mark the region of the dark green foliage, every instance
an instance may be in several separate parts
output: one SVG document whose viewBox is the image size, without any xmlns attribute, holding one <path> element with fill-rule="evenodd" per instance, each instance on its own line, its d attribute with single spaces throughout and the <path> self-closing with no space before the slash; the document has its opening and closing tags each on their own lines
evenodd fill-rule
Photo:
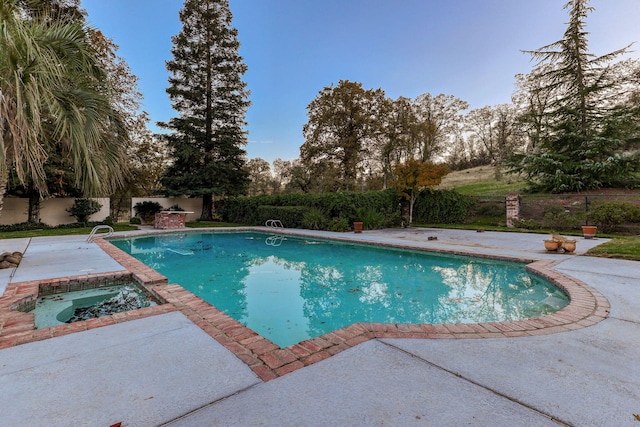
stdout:
<svg viewBox="0 0 640 427">
<path fill-rule="evenodd" d="M 25 222 L 23 223 L 14 224 L 8 225 L 0 225 L 0 232 L 6 232 L 25 231 L 47 229 L 54 228 L 47 224 L 39 222 Z"/>
<path fill-rule="evenodd" d="M 360 219 L 356 210 L 360 208 L 364 212 L 371 211 L 376 212 L 385 217 L 384 226 L 392 226 L 400 223 L 401 200 L 393 190 L 365 192 L 350 192 L 311 194 L 300 193 L 280 195 L 263 195 L 252 197 L 239 197 L 222 200 L 217 203 L 217 211 L 222 217 L 224 221 L 257 225 L 263 225 L 266 219 L 281 219 L 286 227 L 295 227 L 274 214 L 268 218 L 264 218 L 258 211 L 259 206 L 291 206 L 311 208 L 319 210 L 323 216 L 322 226 L 327 228 L 334 218 L 343 218 L 349 224 Z M 297 226 L 302 227 L 302 221 Z"/>
<path fill-rule="evenodd" d="M 131 217 L 129 222 L 130 224 L 139 225 L 142 223 L 141 219 L 138 217 Z"/>
<path fill-rule="evenodd" d="M 304 214 L 302 226 L 307 229 L 318 230 L 322 230 L 326 229 L 327 220 L 325 216 L 322 211 L 316 208 L 308 208 L 307 212 Z"/>
<path fill-rule="evenodd" d="M 282 206 L 262 205 L 256 207 L 256 220 L 251 224 L 258 225 L 264 225 L 267 220 L 272 219 L 277 219 L 281 221 L 284 227 L 289 228 L 303 228 L 304 218 L 309 209 L 308 207 L 302 206 Z"/>
<path fill-rule="evenodd" d="M 521 219 L 519 220 L 513 220 L 513 223 L 514 227 L 522 229 L 531 230 L 538 230 L 542 229 L 542 225 L 541 225 L 540 221 L 538 221 L 530 219 Z"/>
<path fill-rule="evenodd" d="M 441 223 L 445 224 L 456 223 L 463 223 L 467 217 L 474 205 L 474 201 L 471 197 L 462 195 L 454 191 L 443 190 L 441 191 L 428 190 L 421 191 L 416 202 L 414 207 L 413 218 L 414 223 L 432 224 Z"/>
<path fill-rule="evenodd" d="M 549 205 L 544 210 L 543 218 L 540 224 L 542 228 L 553 230 L 573 230 L 579 227 L 584 221 L 584 215 L 577 215 L 567 211 L 564 207 L 556 205 Z"/>
<path fill-rule="evenodd" d="M 74 204 L 69 208 L 65 210 L 70 213 L 71 216 L 75 217 L 77 222 L 83 224 L 88 222 L 88 218 L 95 213 L 99 212 L 102 206 L 101 204 L 94 200 L 90 199 L 82 198 L 78 198 L 80 199 L 75 199 Z"/>
<path fill-rule="evenodd" d="M 611 63 L 615 58 L 627 52 L 625 48 L 597 57 L 588 51 L 587 33 L 584 28 L 587 16 L 592 9 L 588 6 L 589 0 L 573 0 L 565 6 L 569 11 L 570 18 L 564 37 L 558 41 L 531 52 L 532 56 L 539 61 L 538 66 L 532 73 L 532 79 L 538 82 L 535 93 L 552 100 L 545 111 L 534 113 L 535 121 L 544 124 L 539 136 L 539 143 L 532 152 L 514 156 L 509 163 L 513 170 L 525 174 L 535 190 L 559 193 L 575 192 L 615 185 L 633 176 L 640 163 L 640 155 L 625 153 L 624 146 L 638 137 L 638 123 L 640 112 L 626 85 L 634 75 L 618 71 L 621 65 Z"/>
<path fill-rule="evenodd" d="M 246 145 L 245 114 L 249 104 L 247 86 L 241 79 L 247 69 L 240 55 L 236 29 L 231 26 L 232 17 L 227 0 L 186 0 L 180 16 L 183 26 L 181 32 L 173 37 L 172 60 L 167 62 L 167 68 L 171 75 L 167 92 L 179 116 L 159 125 L 171 131 L 165 138 L 172 152 L 173 162 L 162 180 L 168 195 L 180 195 L 201 196 L 203 200 L 202 220 L 213 220 L 213 196 L 232 196 L 245 193 L 248 174 L 245 168 L 245 152 L 241 147 Z"/>
<path fill-rule="evenodd" d="M 595 205 L 588 213 L 588 218 L 590 222 L 602 228 L 603 231 L 607 232 L 615 230 L 618 226 L 627 222 L 640 222 L 640 207 L 629 203 L 610 202 L 606 202 Z"/>
<path fill-rule="evenodd" d="M 356 212 L 358 218 L 363 224 L 363 229 L 367 230 L 378 229 L 384 228 L 387 224 L 387 219 L 384 214 L 375 210 L 369 209 L 357 209 Z"/>
<path fill-rule="evenodd" d="M 217 203 L 217 210 L 224 221 L 254 225 L 263 225 L 267 219 L 280 219 L 286 227 L 299 227 L 328 229 L 334 231 L 347 231 L 354 221 L 362 221 L 365 229 L 376 229 L 401 225 L 403 204 L 407 202 L 391 190 L 355 193 L 349 192 L 314 194 L 301 193 L 282 195 L 264 195 L 253 197 L 239 197 L 222 200 Z M 419 218 L 420 223 L 447 223 L 462 222 L 473 205 L 472 199 L 452 191 L 425 191 L 421 192 L 417 203 L 421 208 Z M 280 211 L 275 207 L 289 207 Z"/>
<path fill-rule="evenodd" d="M 331 221 L 328 227 L 329 232 L 330 231 L 337 232 L 344 232 L 348 231 L 352 228 L 351 227 L 347 219 L 343 217 L 336 217 L 331 220 Z"/>
<path fill-rule="evenodd" d="M 176 204 L 171 206 L 166 210 L 173 211 L 184 211 L 183 207 L 182 209 L 178 204 Z"/>
<path fill-rule="evenodd" d="M 144 202 L 139 202 L 134 206 L 134 210 L 137 217 L 141 218 L 147 222 L 153 221 L 155 214 L 160 212 L 164 209 L 161 204 L 157 202 L 149 201 L 142 201 Z"/>
</svg>

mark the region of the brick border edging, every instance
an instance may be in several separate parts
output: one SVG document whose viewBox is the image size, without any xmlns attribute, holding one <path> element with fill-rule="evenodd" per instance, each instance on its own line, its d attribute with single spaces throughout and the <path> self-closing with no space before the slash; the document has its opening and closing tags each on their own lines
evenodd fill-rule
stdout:
<svg viewBox="0 0 640 427">
<path fill-rule="evenodd" d="M 281 348 L 180 286 L 175 284 L 160 287 L 156 290 L 165 299 L 176 307 L 193 322 L 244 362 L 265 382 L 325 359 L 368 340 L 382 338 L 417 338 L 444 339 L 495 338 L 537 336 L 579 329 L 593 325 L 605 319 L 609 312 L 609 303 L 602 295 L 582 282 L 550 269 L 556 263 L 552 261 L 538 261 L 526 267 L 532 272 L 546 278 L 567 293 L 571 299 L 569 305 L 554 313 L 536 318 L 505 322 L 491 322 L 475 324 L 397 324 L 357 323 L 299 343 L 285 348 Z"/>
<path fill-rule="evenodd" d="M 569 305 L 551 314 L 535 318 L 504 322 L 490 322 L 475 324 L 401 324 L 357 323 L 293 345 L 286 348 L 281 348 L 180 286 L 176 284 L 167 284 L 166 278 L 141 262 L 102 239 L 97 239 L 95 243 L 149 287 L 165 304 L 41 330 L 25 330 L 24 316 L 30 317 L 33 326 L 33 315 L 14 311 L 9 312 L 22 319 L 3 319 L 7 312 L 0 311 L 0 349 L 28 342 L 35 341 L 130 320 L 179 310 L 195 324 L 243 361 L 265 382 L 318 362 L 371 339 L 389 338 L 456 339 L 520 337 L 545 335 L 579 329 L 593 325 L 608 317 L 610 305 L 604 296 L 583 282 L 552 269 L 558 262 L 551 260 L 533 261 L 526 266 L 528 271 L 544 278 L 561 289 L 570 299 Z M 30 288 L 24 283 L 15 288 L 28 293 Z M 479 255 L 456 252 L 459 254 L 473 256 Z M 410 249 L 425 249 L 406 245 Z M 494 257 L 503 260 L 510 259 L 506 257 Z M 33 286 L 40 282 L 28 282 Z M 384 244 L 382 246 L 400 246 Z"/>
<path fill-rule="evenodd" d="M 401 324 L 357 323 L 293 345 L 286 348 L 282 348 L 248 328 L 215 307 L 176 284 L 154 287 L 155 292 L 249 366 L 262 380 L 268 381 L 325 359 L 368 340 L 382 338 L 419 338 L 444 339 L 494 338 L 536 336 L 579 329 L 593 325 L 608 317 L 610 306 L 605 297 L 593 288 L 578 280 L 552 269 L 558 262 L 551 260 L 540 260 L 536 261 L 517 259 L 517 261 L 529 261 L 526 267 L 528 271 L 544 278 L 562 290 L 570 299 L 569 305 L 551 314 L 535 318 L 506 322 L 491 322 L 475 324 Z M 136 268 L 141 267 L 146 271 L 149 267 L 102 239 L 96 241 L 104 251 L 134 273 Z M 492 257 L 501 260 L 516 260 L 505 257 Z M 474 254 L 456 253 L 461 255 L 478 256 Z M 426 249 L 407 245 L 411 249 Z M 381 246 L 399 246 L 385 244 Z"/>
</svg>

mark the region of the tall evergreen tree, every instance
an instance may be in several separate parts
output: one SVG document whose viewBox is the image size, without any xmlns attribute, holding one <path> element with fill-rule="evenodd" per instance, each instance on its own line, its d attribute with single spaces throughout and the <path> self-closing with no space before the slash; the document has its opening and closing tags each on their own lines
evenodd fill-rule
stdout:
<svg viewBox="0 0 640 427">
<path fill-rule="evenodd" d="M 247 186 L 246 153 L 242 148 L 247 142 L 245 115 L 249 104 L 246 83 L 241 79 L 247 69 L 240 55 L 236 29 L 232 27 L 232 17 L 227 0 L 186 0 L 179 16 L 183 26 L 179 34 L 173 37 L 172 60 L 167 62 L 167 68 L 170 73 L 168 93 L 173 105 L 179 116 L 158 125 L 172 131 L 165 136 L 174 161 L 163 178 L 163 183 L 169 195 L 201 196 L 203 200 L 202 220 L 213 220 L 213 196 L 242 194 Z"/>
<path fill-rule="evenodd" d="M 629 108 L 620 102 L 625 99 L 624 82 L 614 73 L 616 66 L 612 61 L 625 52 L 627 48 L 620 49 L 602 56 L 595 56 L 589 52 L 585 22 L 588 14 L 594 9 L 588 6 L 590 0 L 571 0 L 565 5 L 570 17 L 563 39 L 528 53 L 539 63 L 532 73 L 532 78 L 540 82 L 534 89 L 552 98 L 538 121 L 546 124 L 545 135 L 540 135 L 540 139 L 533 152 L 515 157 L 511 163 L 516 171 L 524 172 L 533 184 L 543 190 L 558 192 L 582 191 L 610 185 L 616 185 L 629 179 L 638 165 L 638 157 L 624 153 L 622 149 L 630 136 L 625 124 L 629 122 L 629 115 L 637 115 L 637 109 Z"/>
</svg>

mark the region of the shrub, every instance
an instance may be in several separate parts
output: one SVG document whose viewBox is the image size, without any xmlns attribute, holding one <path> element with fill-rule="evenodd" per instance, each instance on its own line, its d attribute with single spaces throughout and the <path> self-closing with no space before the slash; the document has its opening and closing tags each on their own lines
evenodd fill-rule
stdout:
<svg viewBox="0 0 640 427">
<path fill-rule="evenodd" d="M 164 209 L 158 202 L 148 201 L 144 201 L 142 202 L 138 202 L 134 207 L 135 215 L 143 220 L 148 223 L 153 222 L 156 213 L 158 213 Z"/>
<path fill-rule="evenodd" d="M 82 198 L 78 199 L 75 199 L 74 204 L 69 208 L 65 210 L 70 213 L 70 216 L 76 217 L 76 222 L 83 224 L 87 223 L 90 216 L 100 211 L 102 205 L 96 201 L 91 199 Z"/>
<path fill-rule="evenodd" d="M 556 205 L 552 205 L 545 208 L 541 224 L 542 228 L 557 230 L 569 230 L 577 228 L 582 223 L 583 216 L 573 214 L 561 206 Z"/>
<path fill-rule="evenodd" d="M 628 203 L 610 202 L 605 202 L 595 206 L 589 211 L 587 216 L 588 220 L 600 227 L 606 232 L 611 231 L 623 223 L 636 221 L 640 216 L 640 207 Z"/>
<path fill-rule="evenodd" d="M 441 223 L 445 224 L 456 223 L 463 223 L 475 205 L 474 201 L 471 197 L 460 194 L 454 191 L 446 190 L 434 190 L 428 189 L 420 192 L 415 204 L 413 212 L 413 219 L 414 223 Z"/>
<path fill-rule="evenodd" d="M 349 222 L 346 218 L 342 217 L 334 217 L 331 221 L 328 227 L 329 231 L 340 232 L 350 231 L 350 226 Z"/>
<path fill-rule="evenodd" d="M 535 220 L 531 219 L 521 219 L 517 220 L 513 220 L 513 223 L 514 227 L 522 229 L 531 230 L 538 230 L 542 229 L 542 227 L 541 223 Z"/>
<path fill-rule="evenodd" d="M 142 221 L 141 220 L 139 217 L 132 217 L 129 222 L 131 223 L 129 224 L 140 225 Z"/>
<path fill-rule="evenodd" d="M 255 219 L 250 223 L 254 225 L 264 225 L 267 220 L 272 219 L 277 219 L 281 221 L 284 227 L 291 228 L 299 228 L 303 227 L 304 217 L 309 208 L 302 206 L 276 206 L 266 205 L 257 207 L 253 216 Z"/>
<path fill-rule="evenodd" d="M 8 232 L 25 231 L 54 228 L 42 222 L 35 223 L 31 222 L 24 222 L 22 223 L 7 225 L 0 225 L 0 232 Z"/>
<path fill-rule="evenodd" d="M 322 211 L 316 208 L 310 208 L 304 213 L 303 217 L 302 224 L 304 228 L 315 230 L 324 230 L 326 227 L 326 220 L 325 216 Z"/>
<path fill-rule="evenodd" d="M 356 213 L 358 217 L 363 223 L 363 228 L 366 230 L 380 229 L 385 227 L 387 222 L 385 215 L 379 212 L 369 209 L 356 209 Z"/>
<path fill-rule="evenodd" d="M 392 189 L 382 191 L 360 192 L 347 192 L 316 194 L 306 194 L 302 193 L 279 195 L 264 195 L 249 197 L 239 197 L 220 200 L 216 204 L 216 209 L 224 221 L 229 222 L 258 225 L 264 224 L 265 219 L 280 219 L 285 223 L 283 213 L 278 214 L 273 213 L 266 217 L 262 208 L 266 206 L 276 207 L 295 206 L 299 209 L 317 209 L 322 212 L 325 218 L 325 224 L 330 224 L 333 218 L 345 218 L 349 224 L 358 219 L 356 215 L 356 208 L 378 212 L 385 216 L 385 221 L 390 223 L 399 222 L 400 214 L 400 198 Z M 303 216 L 300 216 L 294 223 L 286 222 L 285 227 L 302 227 Z"/>
<path fill-rule="evenodd" d="M 166 210 L 171 211 L 181 212 L 185 210 L 182 208 L 178 205 L 178 204 L 176 204 L 171 206 Z"/>
</svg>

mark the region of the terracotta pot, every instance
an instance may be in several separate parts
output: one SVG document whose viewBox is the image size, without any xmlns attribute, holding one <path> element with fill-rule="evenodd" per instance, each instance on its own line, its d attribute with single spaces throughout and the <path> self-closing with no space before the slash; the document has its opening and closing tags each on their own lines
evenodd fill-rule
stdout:
<svg viewBox="0 0 640 427">
<path fill-rule="evenodd" d="M 548 251 L 556 251 L 558 248 L 560 244 L 560 242 L 553 240 L 543 240 L 545 248 Z"/>
<path fill-rule="evenodd" d="M 567 252 L 571 253 L 575 251 L 576 247 L 576 241 L 574 240 L 566 240 L 561 243 L 563 249 Z"/>
<path fill-rule="evenodd" d="M 363 222 L 355 222 L 353 223 L 354 227 L 354 232 L 357 233 L 362 233 L 363 227 Z"/>
<path fill-rule="evenodd" d="M 595 235 L 597 230 L 597 226 L 585 226 L 587 225 L 583 226 L 582 227 L 583 234 L 585 239 L 593 239 Z"/>
</svg>

